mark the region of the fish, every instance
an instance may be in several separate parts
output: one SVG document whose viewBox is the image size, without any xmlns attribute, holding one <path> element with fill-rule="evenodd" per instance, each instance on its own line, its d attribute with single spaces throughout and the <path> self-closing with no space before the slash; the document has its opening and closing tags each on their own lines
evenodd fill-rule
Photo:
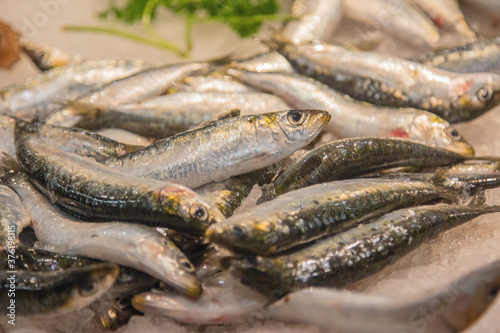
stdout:
<svg viewBox="0 0 500 333">
<path fill-rule="evenodd" d="M 299 18 L 298 19 L 287 22 L 283 30 L 280 34 L 281 38 L 293 43 L 298 44 L 315 40 L 325 40 L 330 36 L 339 24 L 343 15 L 343 0 L 316 0 L 312 1 L 300 0 L 295 0 L 291 9 L 291 14 Z"/>
<path fill-rule="evenodd" d="M 21 45 L 23 52 L 25 52 L 39 70 L 44 71 L 52 69 L 57 67 L 61 67 L 75 64 L 80 62 L 84 60 L 81 55 L 76 55 L 70 54 L 61 50 L 60 49 L 45 45 L 41 45 L 34 42 L 28 40 L 24 40 Z"/>
<path fill-rule="evenodd" d="M 232 270 L 234 274 L 243 278 L 246 283 L 266 294 L 279 292 L 283 293 L 313 286 L 343 287 L 380 270 L 398 259 L 432 237 L 481 215 L 500 211 L 498 206 L 486 207 L 471 205 L 466 206 L 460 205 L 436 204 L 400 209 L 387 214 L 366 224 L 361 225 L 317 242 L 292 253 L 270 257 L 256 256 L 238 257 L 227 257 L 223 259 L 223 266 Z"/>
<path fill-rule="evenodd" d="M 289 192 L 279 196 L 273 200 L 263 203 L 244 213 L 235 215 L 208 228 L 205 235 L 208 239 L 218 245 L 238 253 L 246 253 L 258 255 L 273 255 L 303 244 L 309 243 L 316 239 L 341 232 L 389 212 L 395 209 L 422 204 L 438 198 L 454 199 L 459 196 L 445 193 L 440 189 L 428 182 L 416 182 L 384 179 L 351 179 L 320 184 Z"/>
<path fill-rule="evenodd" d="M 457 0 L 439 0 L 435 1 L 423 0 L 413 0 L 432 20 L 435 25 L 439 28 L 443 28 L 456 31 L 469 40 L 476 40 L 476 35 L 469 27 L 461 10 Z"/>
<path fill-rule="evenodd" d="M 291 106 L 297 108 L 313 108 L 327 110 L 336 120 L 328 123 L 325 129 L 333 134 L 339 139 L 351 137 L 367 136 L 400 137 L 419 141 L 437 147 L 442 147 L 466 156 L 474 155 L 474 150 L 453 126 L 443 119 L 429 112 L 410 108 L 395 108 L 379 106 L 358 101 L 337 92 L 323 83 L 296 73 L 270 73 L 260 74 L 229 69 L 228 73 L 248 84 L 281 97 Z"/>
<path fill-rule="evenodd" d="M 300 73 L 314 78 L 356 99 L 361 100 L 374 104 L 395 107 L 410 107 L 429 111 L 452 123 L 467 121 L 479 116 L 500 103 L 500 76 L 493 73 L 453 73 L 397 57 L 370 52 L 352 51 L 325 43 L 294 45 L 289 43 L 282 46 L 280 51 Z"/>
<path fill-rule="evenodd" d="M 70 100 L 75 99 L 102 84 L 111 81 L 136 73 L 149 66 L 144 61 L 113 60 L 86 60 L 69 66 L 54 68 L 8 86 L 0 90 L 0 109 L 5 110 L 10 110 L 13 114 L 18 115 L 22 110 L 33 108 L 63 96 Z M 27 116 L 27 120 L 31 120 L 34 112 L 29 112 Z"/>
<path fill-rule="evenodd" d="M 6 251 L 15 253 L 16 249 L 19 244 L 19 238 L 18 236 L 20 232 L 31 224 L 31 217 L 30 215 L 15 192 L 7 186 L 0 185 L 0 252 Z"/>
<path fill-rule="evenodd" d="M 224 219 L 222 213 L 214 206 L 205 202 L 193 191 L 183 186 L 167 182 L 141 178 L 119 172 L 99 163 L 93 159 L 76 155 L 40 142 L 26 127 L 18 127 L 15 140 L 17 157 L 19 163 L 39 190 L 49 197 L 51 201 L 75 215 L 86 219 L 135 222 L 155 226 L 167 226 L 173 229 L 193 234 L 203 234 L 210 223 Z"/>
<path fill-rule="evenodd" d="M 211 73 L 210 75 L 190 76 L 178 82 L 168 90 L 168 94 L 183 92 L 192 92 L 203 93 L 208 92 L 231 93 L 246 93 L 255 91 L 256 90 L 241 83 L 226 75 L 218 75 Z"/>
<path fill-rule="evenodd" d="M 444 285 L 418 293 L 416 296 L 399 298 L 372 295 L 359 292 L 339 290 L 332 288 L 308 288 L 291 293 L 267 308 L 266 311 L 272 319 L 282 321 L 316 325 L 328 330 L 334 330 L 340 332 L 372 333 L 431 332 L 439 333 L 450 332 L 461 332 L 472 326 L 484 313 L 496 298 L 500 287 L 500 262 L 498 260 L 473 270 Z M 428 320 L 426 316 L 431 308 L 440 310 L 433 312 L 433 320 Z"/>
<path fill-rule="evenodd" d="M 267 298 L 246 286 L 245 286 L 226 274 L 212 276 L 204 281 L 203 288 L 204 292 L 199 299 L 191 299 L 175 293 L 153 289 L 152 291 L 138 294 L 132 298 L 132 304 L 134 308 L 141 312 L 151 315 L 168 317 L 182 323 L 193 324 L 224 324 L 244 321 L 251 312 L 260 310 L 269 302 Z"/>
<path fill-rule="evenodd" d="M 129 104 L 109 109 L 102 109 L 90 110 L 85 118 L 72 125 L 76 127 L 94 130 L 105 127 L 114 127 L 131 131 L 136 134 L 163 139 L 198 126 L 215 118 L 224 112 L 236 109 L 240 110 L 243 115 L 250 115 L 263 113 L 269 111 L 275 111 L 289 109 L 289 106 L 278 97 L 260 92 L 234 93 L 207 92 L 203 93 L 193 92 L 179 92 L 162 96 L 139 103 Z M 86 116 L 77 109 L 76 113 Z"/>
<path fill-rule="evenodd" d="M 15 299 L 14 311 L 7 310 L 17 316 L 56 313 L 60 314 L 81 309 L 96 300 L 111 287 L 119 273 L 119 267 L 113 264 L 103 263 L 82 268 L 53 272 L 40 272 L 19 271 L 12 273 L 4 270 L 0 272 L 0 306 L 5 309 L 9 309 L 14 299 Z M 11 296 L 14 289 L 15 298 Z"/>
<path fill-rule="evenodd" d="M 212 122 L 201 127 L 183 132 L 168 138 L 157 141 L 151 145 L 122 156 L 108 159 L 104 163 L 119 171 L 129 175 L 162 180 L 169 180 L 190 188 L 195 188 L 211 182 L 221 181 L 233 176 L 250 172 L 270 165 L 284 158 L 293 152 L 307 145 L 315 138 L 330 119 L 330 115 L 326 111 L 316 110 L 302 110 L 294 109 L 247 116 L 231 117 Z"/>
<path fill-rule="evenodd" d="M 277 194 L 281 194 L 315 184 L 354 177 L 390 168 L 410 166 L 418 167 L 451 165 L 466 160 L 465 156 L 440 148 L 435 148 L 410 140 L 394 138 L 367 138 L 363 137 L 332 141 L 322 145 L 308 152 L 287 169 L 275 180 L 274 184 Z"/>
<path fill-rule="evenodd" d="M 38 240 L 34 247 L 70 256 L 80 256 L 107 261 L 137 269 L 163 281 L 177 290 L 185 294 L 196 296 L 201 293 L 201 287 L 199 281 L 193 273 L 195 269 L 191 262 L 173 242 L 159 233 L 154 228 L 130 223 L 110 222 L 106 223 L 82 221 L 62 211 L 55 206 L 30 183 L 25 175 L 21 174 L 12 179 L 9 184 L 17 193 L 28 210 L 32 219 L 32 227 Z"/>
<path fill-rule="evenodd" d="M 134 133 L 130 132 L 126 130 L 113 128 L 102 128 L 104 129 L 97 130 L 96 133 L 103 136 L 115 141 L 122 143 L 129 146 L 139 146 L 143 147 L 148 145 L 154 142 L 154 139 L 147 138 Z"/>
<path fill-rule="evenodd" d="M 380 29 L 389 34 L 416 45 L 435 48 L 440 38 L 439 32 L 433 23 L 413 2 L 405 0 L 360 0 L 356 1 L 343 1 L 345 15 L 351 19 L 375 26 L 376 29 Z"/>
<path fill-rule="evenodd" d="M 257 72 L 273 72 L 290 73 L 295 72 L 291 65 L 286 58 L 276 51 L 270 50 L 267 52 L 260 53 L 251 57 L 243 59 L 237 59 L 233 61 L 226 65 L 226 69 L 237 69 L 246 71 Z"/>
<path fill-rule="evenodd" d="M 465 45 L 439 51 L 415 56 L 412 60 L 426 65 L 452 72 L 461 73 L 477 73 L 488 72 L 500 74 L 500 36 L 495 38 L 483 40 L 483 39 Z"/>
<path fill-rule="evenodd" d="M 456 164 L 447 169 L 447 172 L 452 173 L 459 173 L 482 174 L 495 174 L 500 172 L 500 160 L 496 159 L 492 159 L 490 160 L 487 159 L 483 160 L 471 160 L 465 161 L 461 163 Z"/>
</svg>

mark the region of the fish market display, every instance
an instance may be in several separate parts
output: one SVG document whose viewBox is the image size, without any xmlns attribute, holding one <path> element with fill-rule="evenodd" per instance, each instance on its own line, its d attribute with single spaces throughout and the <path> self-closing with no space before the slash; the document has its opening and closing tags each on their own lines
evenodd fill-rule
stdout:
<svg viewBox="0 0 500 333">
<path fill-rule="evenodd" d="M 168 41 L 153 33 L 149 19 L 163 20 L 165 10 L 174 9 L 172 15 L 185 14 L 186 26 L 168 18 L 165 26 L 175 38 L 186 38 L 186 59 L 164 57 L 148 48 L 126 49 L 117 46 L 115 55 L 145 60 L 94 60 L 107 50 L 95 50 L 106 39 L 95 38 L 75 55 L 39 43 L 38 36 L 21 36 L 32 75 L 16 83 L 17 67 L 0 74 L 10 82 L 0 87 L 0 302 L 0 331 L 81 332 L 192 332 L 291 332 L 495 333 L 499 326 L 500 246 L 499 238 L 500 146 L 498 139 L 500 88 L 498 45 L 500 34 L 494 1 L 418 0 L 289 0 L 289 6 L 267 13 L 264 9 L 279 5 L 273 0 L 188 3 L 129 0 L 111 5 L 101 16 L 112 15 L 119 20 L 140 20 L 147 33 L 144 40 L 133 32 L 124 35 L 168 49 Z M 221 42 L 217 24 L 198 22 L 191 11 L 200 6 L 211 22 L 213 11 L 229 25 L 250 35 L 264 19 L 266 25 L 250 40 L 234 43 L 236 35 Z M 225 16 L 225 9 L 241 5 L 241 16 Z M 117 34 L 119 30 L 104 28 L 102 32 Z M 250 11 L 261 9 L 262 14 L 247 16 Z M 62 15 L 55 15 L 47 25 L 54 24 Z M 191 30 L 201 34 L 190 41 Z M 77 27 L 82 32 L 94 27 Z"/>
</svg>

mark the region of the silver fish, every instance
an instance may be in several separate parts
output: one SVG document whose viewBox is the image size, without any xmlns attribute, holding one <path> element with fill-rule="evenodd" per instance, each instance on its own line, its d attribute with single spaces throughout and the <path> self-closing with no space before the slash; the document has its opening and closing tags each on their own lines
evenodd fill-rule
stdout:
<svg viewBox="0 0 500 333">
<path fill-rule="evenodd" d="M 456 332 L 461 332 L 472 326 L 496 298 L 500 285 L 500 260 L 474 270 L 443 286 L 429 290 L 419 296 L 404 298 L 392 298 L 326 288 L 308 288 L 289 294 L 268 308 L 266 312 L 271 318 L 287 322 L 305 323 L 322 327 L 328 330 L 349 333 L 397 333 L 406 332 L 410 333 L 427 332 L 439 333 Z M 427 320 L 426 316 L 431 309 L 440 309 L 433 313 L 433 320 Z"/>
</svg>

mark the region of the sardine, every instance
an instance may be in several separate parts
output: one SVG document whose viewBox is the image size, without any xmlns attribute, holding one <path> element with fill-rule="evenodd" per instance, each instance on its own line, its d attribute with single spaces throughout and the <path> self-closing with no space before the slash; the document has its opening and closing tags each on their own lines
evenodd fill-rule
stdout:
<svg viewBox="0 0 500 333">
<path fill-rule="evenodd" d="M 376 28 L 381 29 L 387 33 L 398 36 L 400 38 L 413 44 L 422 45 L 429 47 L 435 47 L 440 37 L 439 32 L 432 22 L 414 3 L 407 0 L 358 0 L 354 1 L 344 0 L 344 10 L 346 17 L 369 24 L 376 24 Z"/>
<path fill-rule="evenodd" d="M 386 169 L 397 167 L 413 166 L 417 167 L 449 165 L 464 161 L 465 157 L 444 149 L 431 147 L 414 141 L 394 138 L 353 138 L 334 141 L 322 145 L 310 151 L 283 172 L 274 182 L 277 194 L 280 194 L 307 186 L 324 182 L 354 177 Z"/>
<path fill-rule="evenodd" d="M 194 300 L 175 293 L 157 290 L 143 293 L 134 296 L 132 300 L 132 305 L 138 310 L 149 315 L 166 316 L 183 323 L 196 324 L 222 324 L 227 323 L 240 322 L 253 311 L 262 309 L 269 301 L 267 298 L 246 286 L 243 285 L 230 276 L 218 275 L 207 279 L 203 284 L 203 293 L 200 298 Z"/>
<path fill-rule="evenodd" d="M 288 110 L 248 116 L 232 117 L 212 122 L 202 127 L 184 132 L 156 142 L 149 146 L 131 153 L 112 159 L 107 160 L 106 164 L 122 172 L 132 175 L 148 178 L 167 179 L 191 188 L 195 188 L 214 181 L 220 181 L 236 175 L 247 173 L 270 165 L 282 159 L 296 150 L 308 144 L 315 138 L 330 119 L 330 115 L 326 111 L 312 110 Z"/>
<path fill-rule="evenodd" d="M 291 293 L 268 308 L 265 313 L 269 313 L 271 318 L 287 322 L 294 322 L 306 324 L 317 325 L 327 330 L 334 330 L 339 332 L 368 333 L 399 333 L 403 332 L 414 333 L 423 332 L 422 327 L 425 322 L 425 332 L 443 333 L 448 332 L 461 332 L 472 326 L 487 309 L 496 298 L 500 285 L 500 260 L 474 270 L 443 286 L 429 290 L 415 297 L 401 298 L 393 298 L 325 288 L 310 288 Z M 440 309 L 433 312 L 433 320 L 427 320 L 427 309 Z"/>
<path fill-rule="evenodd" d="M 124 77 L 140 71 L 148 66 L 142 61 L 104 60 L 86 60 L 74 65 L 52 69 L 11 85 L 0 91 L 0 109 L 5 110 L 9 110 L 16 113 L 22 110 L 32 108 L 52 100 L 60 98 L 61 95 L 66 99 L 74 99 L 88 92 L 95 87 L 104 83 Z"/>
<path fill-rule="evenodd" d="M 56 48 L 44 45 L 37 44 L 28 40 L 24 40 L 21 45 L 23 50 L 29 57 L 36 66 L 36 67 L 42 71 L 49 70 L 58 67 L 73 65 L 84 60 L 81 55 L 73 55 Z"/>
<path fill-rule="evenodd" d="M 430 66 L 457 73 L 475 73 L 490 72 L 500 74 L 500 37 L 487 40 L 480 40 L 473 43 L 462 46 L 417 56 L 411 60 Z"/>
<path fill-rule="evenodd" d="M 212 225 L 206 232 L 206 237 L 214 243 L 234 251 L 262 255 L 272 255 L 327 235 L 338 233 L 398 208 L 407 207 L 422 204 L 441 197 L 453 198 L 453 196 L 426 182 L 409 182 L 385 179 L 363 179 L 338 181 L 316 185 L 284 194 L 271 201 L 258 205 L 248 212 L 235 215 L 221 222 Z"/>
<path fill-rule="evenodd" d="M 137 269 L 163 281 L 177 290 L 185 294 L 196 296 L 201 293 L 201 285 L 193 274 L 194 267 L 186 256 L 166 237 L 157 232 L 154 228 L 128 223 L 96 223 L 81 221 L 68 214 L 61 211 L 49 202 L 49 200 L 35 189 L 24 175 L 19 175 L 9 184 L 17 193 L 29 211 L 32 218 L 32 227 L 38 239 L 36 247 L 70 256 L 82 256 L 111 262 Z"/>
<path fill-rule="evenodd" d="M 183 186 L 150 179 L 140 178 L 118 172 L 97 162 L 90 158 L 78 156 L 39 142 L 38 138 L 24 129 L 20 128 L 16 138 L 16 147 L 18 160 L 23 169 L 27 172 L 34 184 L 55 203 L 74 214 L 87 219 L 118 220 L 158 226 L 167 226 L 174 229 L 194 234 L 203 233 L 210 223 L 224 219 L 222 213 L 214 206 L 205 202 L 194 192 Z"/>
<path fill-rule="evenodd" d="M 500 211 L 499 206 L 487 207 L 464 206 L 441 204 L 406 208 L 389 213 L 371 222 L 322 240 L 314 244 L 292 253 L 273 257 L 263 257 L 225 258 L 224 266 L 231 265 L 235 273 L 243 275 L 246 282 L 266 293 L 279 291 L 284 292 L 312 286 L 332 286 L 341 287 L 374 273 L 398 259 L 430 238 L 444 231 L 466 222 L 481 215 Z"/>
<path fill-rule="evenodd" d="M 436 114 L 450 122 L 457 122 L 470 120 L 482 114 L 497 105 L 500 100 L 500 76 L 493 73 L 462 74 L 449 72 L 399 58 L 370 52 L 355 52 L 323 43 L 319 43 L 315 45 L 300 45 L 286 44 L 281 51 L 294 66 L 303 74 L 314 77 L 338 90 L 343 92 L 354 98 L 375 104 L 396 107 L 411 107 L 427 110 Z"/>
<path fill-rule="evenodd" d="M 225 93 L 209 92 L 205 93 L 191 92 L 180 92 L 162 96 L 139 103 L 120 106 L 110 109 L 92 110 L 87 117 L 74 126 L 93 130 L 104 127 L 113 127 L 128 130 L 138 134 L 150 137 L 165 138 L 193 128 L 205 122 L 212 120 L 222 113 L 236 109 L 240 110 L 242 115 L 250 115 L 273 111 L 289 109 L 289 106 L 278 97 L 268 94 L 258 92 L 238 93 Z"/>
<path fill-rule="evenodd" d="M 339 139 L 343 138 L 365 136 L 382 137 L 401 137 L 419 141 L 437 147 L 443 147 L 466 156 L 471 156 L 474 152 L 472 147 L 463 139 L 455 128 L 442 118 L 426 111 L 409 108 L 393 108 L 374 105 L 352 99 L 340 93 L 320 82 L 295 73 L 268 73 L 262 74 L 231 70 L 228 72 L 241 80 L 262 90 L 270 92 L 282 98 L 293 107 L 322 109 L 328 111 L 336 120 L 328 123 L 325 129 L 334 134 Z"/>
<path fill-rule="evenodd" d="M 282 32 L 280 37 L 292 43 L 299 44 L 316 40 L 326 40 L 333 32 L 340 22 L 343 14 L 343 0 L 316 0 L 312 1 L 304 0 L 295 0 L 291 9 L 291 14 L 299 18 L 288 22 Z"/>
<path fill-rule="evenodd" d="M 62 313 L 80 309 L 88 305 L 97 299 L 111 287 L 119 273 L 119 268 L 112 264 L 99 264 L 88 267 L 54 272 L 37 273 L 24 271 L 13 272 L 0 271 L 0 306 L 8 310 L 14 298 L 8 297 L 10 288 L 15 290 L 15 306 L 14 315 L 28 315 L 54 313 Z"/>
</svg>

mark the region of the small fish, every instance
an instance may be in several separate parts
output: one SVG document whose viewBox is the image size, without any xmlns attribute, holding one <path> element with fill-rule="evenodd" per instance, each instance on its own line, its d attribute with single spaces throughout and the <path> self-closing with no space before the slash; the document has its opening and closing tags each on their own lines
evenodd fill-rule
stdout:
<svg viewBox="0 0 500 333">
<path fill-rule="evenodd" d="M 483 174 L 496 174 L 500 172 L 500 160 L 491 159 L 493 160 L 471 160 L 456 164 L 447 169 L 447 172 L 452 173 L 460 173 Z"/>
<path fill-rule="evenodd" d="M 185 294 L 196 296 L 201 293 L 201 287 L 199 282 L 193 274 L 195 268 L 188 259 L 170 240 L 159 233 L 153 228 L 135 224 L 114 222 L 110 223 L 101 223 L 81 221 L 68 214 L 61 211 L 31 185 L 24 175 L 19 175 L 9 184 L 20 197 L 32 216 L 32 226 L 38 240 L 35 247 L 70 256 L 82 256 L 111 262 L 135 268 L 163 281 L 177 290 Z"/>
<path fill-rule="evenodd" d="M 7 310 L 12 298 L 8 296 L 10 289 L 15 289 L 15 316 L 55 313 L 63 313 L 83 308 L 96 300 L 111 287 L 119 273 L 119 269 L 117 265 L 104 263 L 82 268 L 53 272 L 38 273 L 25 271 L 18 271 L 14 274 L 6 271 L 0 271 L 0 306 Z"/>
<path fill-rule="evenodd" d="M 49 70 L 11 85 L 0 91 L 0 109 L 18 113 L 23 110 L 33 108 L 41 104 L 49 102 L 62 96 L 69 100 L 74 99 L 90 91 L 94 88 L 107 82 L 131 75 L 140 71 L 149 66 L 141 61 L 105 60 L 86 60 L 76 64 L 64 67 L 60 67 Z M 32 113 L 30 116 L 28 120 L 31 120 Z"/>
<path fill-rule="evenodd" d="M 14 253 L 19 243 L 19 238 L 18 236 L 20 232 L 31 224 L 31 217 L 18 196 L 13 190 L 6 186 L 0 184 L 0 252 L 12 250 Z"/>
<path fill-rule="evenodd" d="M 193 234 L 202 234 L 210 223 L 224 219 L 222 213 L 214 206 L 205 202 L 194 192 L 184 186 L 151 179 L 146 179 L 124 174 L 101 164 L 90 158 L 79 156 L 40 142 L 36 135 L 19 127 L 17 132 L 15 141 L 18 161 L 35 185 L 55 203 L 74 214 L 89 219 L 136 222 L 156 226 L 167 226 L 177 230 Z"/>
<path fill-rule="evenodd" d="M 371 52 L 349 51 L 343 48 L 323 43 L 319 43 L 312 45 L 301 45 L 285 44 L 280 51 L 295 67 L 302 74 L 313 77 L 354 98 L 378 105 L 382 105 L 394 107 L 409 107 L 426 110 L 436 114 L 452 123 L 470 120 L 488 111 L 500 102 L 500 76 L 493 73 L 454 73 L 426 66 L 419 63 L 396 57 Z"/>
<path fill-rule="evenodd" d="M 289 322 L 317 325 L 325 329 L 348 333 L 399 333 L 403 332 L 412 333 L 426 332 L 443 333 L 464 331 L 475 323 L 484 313 L 495 299 L 500 288 L 500 260 L 474 270 L 464 275 L 442 287 L 432 289 L 413 297 L 393 298 L 327 288 L 308 288 L 290 294 L 267 308 L 266 312 L 273 319 Z M 437 309 L 441 309 L 433 314 L 433 320 L 427 320 L 425 309 Z"/>
<path fill-rule="evenodd" d="M 414 3 L 407 0 L 364 0 L 348 1 L 343 1 L 345 15 L 352 19 L 369 24 L 374 25 L 389 34 L 394 35 L 410 43 L 430 47 L 435 47 L 440 37 L 438 30 L 432 22 Z"/>
<path fill-rule="evenodd" d="M 500 37 L 486 40 L 480 40 L 466 45 L 422 55 L 416 56 L 412 60 L 426 65 L 457 73 L 477 73 L 488 72 L 500 74 Z"/>
<path fill-rule="evenodd" d="M 457 0 L 413 0 L 423 11 L 427 13 L 437 27 L 440 28 L 452 29 L 468 39 L 476 40 L 476 35 L 469 27 L 466 21 L 458 3 Z"/>
<path fill-rule="evenodd" d="M 231 266 L 234 273 L 242 276 L 247 283 L 267 294 L 272 291 L 286 292 L 312 286 L 330 286 L 341 287 L 374 273 L 398 259 L 430 238 L 481 215 L 500 211 L 500 207 L 496 206 L 488 207 L 438 204 L 434 205 L 400 209 L 387 214 L 370 223 L 364 224 L 323 240 L 292 253 L 270 257 L 264 257 L 224 258 L 224 266 Z"/>
<path fill-rule="evenodd" d="M 44 45 L 37 44 L 28 40 L 23 41 L 21 46 L 23 50 L 30 58 L 35 65 L 42 71 L 50 70 L 57 67 L 61 67 L 75 64 L 83 61 L 82 55 L 73 55 L 56 48 Z"/>
<path fill-rule="evenodd" d="M 287 59 L 278 52 L 274 51 L 269 51 L 251 57 L 246 59 L 235 60 L 230 63 L 226 68 L 231 68 L 248 71 L 255 72 L 272 72 L 291 73 L 295 71 L 290 64 Z"/>
<path fill-rule="evenodd" d="M 297 108 L 311 108 L 327 110 L 336 120 L 328 123 L 325 129 L 333 134 L 339 139 L 351 137 L 367 136 L 380 137 L 401 137 L 419 141 L 437 147 L 443 147 L 466 156 L 471 156 L 474 152 L 472 147 L 463 139 L 455 128 L 443 119 L 429 112 L 410 108 L 393 108 L 374 105 L 352 99 L 338 92 L 319 81 L 294 73 L 267 73 L 263 74 L 232 70 L 228 70 L 230 74 L 248 84 L 281 97 L 291 106 Z"/>
<path fill-rule="evenodd" d="M 326 40 L 331 35 L 342 19 L 343 9 L 343 0 L 316 0 L 312 1 L 302 0 L 295 0 L 291 9 L 291 14 L 299 18 L 288 22 L 279 37 L 293 43 L 298 44 L 315 40 Z"/>
<path fill-rule="evenodd" d="M 87 116 L 76 109 L 76 113 L 82 114 L 87 117 L 73 126 L 93 130 L 105 127 L 113 127 L 128 130 L 140 135 L 159 138 L 165 138 L 196 127 L 205 122 L 212 120 L 223 112 L 236 109 L 240 110 L 242 115 L 250 115 L 264 113 L 264 111 L 289 109 L 288 105 L 278 97 L 269 94 L 257 92 L 239 93 L 231 93 L 209 92 L 202 93 L 196 92 L 180 92 L 158 97 L 138 103 L 124 105 L 109 109 L 90 109 Z"/>
<path fill-rule="evenodd" d="M 223 180 L 233 176 L 250 172 L 270 165 L 284 158 L 293 152 L 308 144 L 315 138 L 330 119 L 330 115 L 326 111 L 312 110 L 289 110 L 246 116 L 232 117 L 212 122 L 202 127 L 187 131 L 165 139 L 157 141 L 152 145 L 125 155 L 107 160 L 106 164 L 126 174 L 163 180 L 167 179 L 191 188 L 195 188 L 208 183 Z"/>
<path fill-rule="evenodd" d="M 422 204 L 438 198 L 444 197 L 453 199 L 453 195 L 447 194 L 430 183 L 417 181 L 411 182 L 383 179 L 363 179 L 361 180 L 348 180 L 319 184 L 284 194 L 271 201 L 258 205 L 248 212 L 235 215 L 208 228 L 206 232 L 206 237 L 213 242 L 232 251 L 262 255 L 272 255 L 302 244 L 308 243 L 321 237 L 338 233 L 398 208 L 407 207 Z"/>
<path fill-rule="evenodd" d="M 465 157 L 444 149 L 431 147 L 414 141 L 394 138 L 354 138 L 334 141 L 322 145 L 308 152 L 281 174 L 274 183 L 278 195 L 290 191 L 315 184 L 354 177 L 386 169 L 397 167 L 413 166 L 417 167 L 449 165 L 464 161 Z"/>
<path fill-rule="evenodd" d="M 153 291 L 139 294 L 134 296 L 132 300 L 132 305 L 138 310 L 149 315 L 164 316 L 174 319 L 179 322 L 190 324 L 221 324 L 239 322 L 243 321 L 251 312 L 262 309 L 269 301 L 267 298 L 240 283 L 226 274 L 222 275 L 213 276 L 205 280 L 203 284 L 203 294 L 197 299 L 191 299 L 175 293 L 153 289 Z"/>
</svg>

